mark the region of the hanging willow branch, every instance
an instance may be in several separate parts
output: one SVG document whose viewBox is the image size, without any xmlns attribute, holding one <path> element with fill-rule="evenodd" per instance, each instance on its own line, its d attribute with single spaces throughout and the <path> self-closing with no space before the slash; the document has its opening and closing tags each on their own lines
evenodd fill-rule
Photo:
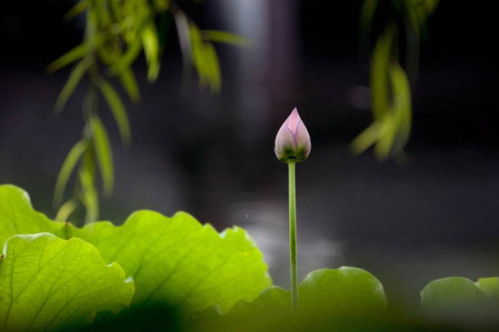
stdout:
<svg viewBox="0 0 499 332">
<path fill-rule="evenodd" d="M 84 81 L 88 83 L 88 90 L 83 102 L 83 111 L 85 124 L 81 139 L 71 149 L 63 163 L 56 182 L 54 197 L 54 205 L 58 207 L 57 220 L 67 220 L 80 205 L 86 212 L 85 223 L 97 220 L 99 216 L 99 192 L 97 188 L 98 176 L 102 183 L 102 190 L 105 195 L 109 195 L 113 192 L 114 180 L 114 169 L 111 146 L 106 128 L 99 117 L 99 96 L 101 96 L 114 119 L 123 143 L 129 144 L 131 137 L 131 128 L 124 102 L 111 79 L 116 78 L 127 94 L 129 99 L 135 103 L 140 102 L 140 93 L 134 71 L 132 66 L 140 54 L 144 54 L 147 65 L 147 80 L 154 83 L 160 73 L 161 57 L 164 46 L 160 42 L 160 32 L 156 20 L 169 14 L 174 18 L 181 45 L 184 63 L 192 65 L 198 74 L 201 86 L 217 93 L 221 87 L 221 78 L 219 60 L 212 41 L 240 45 L 246 44 L 246 39 L 224 31 L 202 30 L 171 0 L 81 0 L 64 16 L 69 19 L 79 15 L 86 15 L 84 41 L 57 59 L 48 66 L 48 72 L 54 72 L 72 64 L 71 72 L 55 103 L 56 112 L 62 111 L 76 87 Z M 67 199 L 65 193 L 71 177 L 76 173 L 73 193 Z"/>
<path fill-rule="evenodd" d="M 438 0 L 392 0 L 390 4 L 397 17 L 390 19 L 377 39 L 371 58 L 370 82 L 371 100 L 371 105 L 373 120 L 372 124 L 358 135 L 351 144 L 354 153 L 362 153 L 373 145 L 375 154 L 380 159 L 391 157 L 400 157 L 409 139 L 411 129 L 412 111 L 411 87 L 415 86 L 419 64 L 419 45 L 422 31 L 424 31 L 428 17 L 433 13 L 438 4 Z M 377 7 L 381 4 L 376 0 L 365 0 L 361 16 L 361 29 L 365 36 L 369 36 Z M 405 45 L 405 69 L 401 66 L 399 58 L 399 45 Z M 405 30 L 405 40 L 401 35 Z"/>
</svg>

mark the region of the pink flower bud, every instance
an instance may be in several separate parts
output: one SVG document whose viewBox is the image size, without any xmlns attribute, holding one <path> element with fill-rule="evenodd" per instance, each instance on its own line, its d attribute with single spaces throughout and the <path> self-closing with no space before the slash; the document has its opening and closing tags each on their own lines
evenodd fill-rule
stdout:
<svg viewBox="0 0 499 332">
<path fill-rule="evenodd" d="M 291 161 L 300 162 L 308 158 L 311 150 L 311 140 L 308 131 L 300 117 L 297 108 L 294 109 L 278 131 L 275 141 L 275 154 L 280 161 L 285 162 Z"/>
</svg>

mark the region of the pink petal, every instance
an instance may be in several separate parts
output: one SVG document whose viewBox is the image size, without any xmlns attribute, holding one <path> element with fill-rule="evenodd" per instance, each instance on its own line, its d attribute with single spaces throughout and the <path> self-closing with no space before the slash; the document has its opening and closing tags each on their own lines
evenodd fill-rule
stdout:
<svg viewBox="0 0 499 332">
<path fill-rule="evenodd" d="M 298 125 L 301 120 L 297 108 L 295 107 L 291 113 L 286 121 L 287 123 L 288 128 L 292 131 L 291 132 L 295 134 Z"/>
</svg>

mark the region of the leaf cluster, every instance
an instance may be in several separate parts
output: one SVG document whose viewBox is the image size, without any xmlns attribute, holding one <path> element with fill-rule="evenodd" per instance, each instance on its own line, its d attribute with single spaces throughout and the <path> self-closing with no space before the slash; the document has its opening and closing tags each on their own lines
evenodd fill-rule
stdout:
<svg viewBox="0 0 499 332">
<path fill-rule="evenodd" d="M 81 0 L 67 13 L 66 18 L 70 19 L 78 15 L 85 15 L 85 34 L 82 42 L 50 64 L 48 68 L 48 72 L 54 72 L 72 64 L 72 69 L 68 79 L 58 97 L 55 106 L 57 113 L 62 110 L 71 96 L 84 79 L 88 78 L 88 89 L 83 105 L 83 111 L 85 123 L 81 140 L 76 143 L 68 154 L 62 166 L 55 186 L 54 205 L 59 207 L 57 220 L 66 220 L 81 203 L 86 212 L 85 223 L 96 221 L 99 216 L 99 191 L 96 184 L 100 175 L 105 196 L 113 192 L 114 178 L 114 169 L 111 145 L 106 128 L 100 119 L 98 107 L 100 98 L 104 99 L 106 106 L 111 112 L 124 144 L 128 144 L 131 139 L 131 127 L 125 105 L 114 82 L 119 82 L 131 101 L 137 104 L 140 100 L 140 92 L 133 66 L 140 55 L 144 55 L 147 65 L 147 80 L 153 83 L 158 77 L 161 65 L 161 58 L 167 42 L 162 37 L 166 29 L 161 23 L 174 21 L 181 46 L 185 65 L 192 64 L 199 76 L 201 86 L 209 88 L 213 92 L 218 92 L 221 87 L 221 73 L 219 61 L 213 42 L 219 42 L 237 45 L 246 45 L 247 41 L 242 37 L 223 31 L 200 29 L 175 2 L 168 0 Z M 71 197 L 64 202 L 65 190 L 71 175 L 76 172 L 77 181 Z"/>
<path fill-rule="evenodd" d="M 384 28 L 377 38 L 371 57 L 370 72 L 370 94 L 373 122 L 352 141 L 351 148 L 356 153 L 362 153 L 373 145 L 375 154 L 380 160 L 389 157 L 401 157 L 410 135 L 412 114 L 412 105 L 411 89 L 416 83 L 419 64 L 419 46 L 422 32 L 426 30 L 426 22 L 438 5 L 438 0 L 394 0 L 384 3 L 377 0 L 364 0 L 361 16 L 361 30 L 364 35 L 363 41 L 369 40 L 377 8 L 388 3 L 395 14 L 384 23 Z M 400 49 L 405 43 L 405 66 L 403 67 L 399 58 Z M 405 38 L 400 37 L 405 31 Z"/>
<path fill-rule="evenodd" d="M 180 212 L 169 218 L 152 211 L 139 211 L 133 214 L 119 227 L 109 222 L 95 222 L 79 228 L 67 223 L 52 221 L 32 208 L 26 193 L 15 186 L 1 185 L 0 190 L 0 242 L 5 246 L 0 262 L 0 325 L 3 330 L 46 330 L 92 323 L 99 312 L 119 312 L 156 304 L 167 305 L 186 316 L 209 307 L 216 307 L 218 312 L 225 313 L 239 300 L 252 301 L 271 283 L 262 255 L 250 237 L 243 229 L 235 227 L 219 233 L 209 224 L 203 225 L 187 213 Z"/>
<path fill-rule="evenodd" d="M 80 228 L 68 223 L 52 221 L 32 208 L 28 196 L 23 190 L 11 185 L 0 185 L 0 243 L 5 244 L 0 260 L 0 326 L 2 330 L 15 330 L 122 331 L 154 330 L 211 331 L 447 331 L 451 330 L 468 331 L 494 330 L 498 325 L 499 277 L 480 278 L 476 283 L 460 276 L 433 280 L 422 289 L 420 309 L 411 311 L 391 307 L 386 297 L 382 283 L 374 276 L 363 269 L 352 267 L 316 270 L 308 274 L 298 287 L 299 304 L 297 309 L 292 306 L 289 291 L 272 285 L 262 254 L 245 231 L 237 226 L 218 233 L 208 224 L 203 225 L 187 213 L 180 212 L 169 218 L 152 211 L 139 211 L 133 214 L 119 227 L 107 222 L 92 223 Z"/>
</svg>

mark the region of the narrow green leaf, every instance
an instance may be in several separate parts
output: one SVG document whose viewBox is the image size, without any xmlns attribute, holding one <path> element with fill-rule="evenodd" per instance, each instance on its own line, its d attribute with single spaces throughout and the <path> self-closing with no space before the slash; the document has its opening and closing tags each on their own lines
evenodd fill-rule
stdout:
<svg viewBox="0 0 499 332">
<path fill-rule="evenodd" d="M 71 214 L 75 211 L 78 206 L 78 202 L 75 199 L 71 199 L 62 204 L 58 211 L 56 215 L 55 220 L 60 221 L 67 221 L 67 220 Z"/>
<path fill-rule="evenodd" d="M 88 47 L 84 42 L 69 51 L 54 61 L 49 65 L 47 69 L 50 74 L 64 67 L 85 56 L 88 51 Z"/>
<path fill-rule="evenodd" d="M 130 98 L 134 103 L 136 103 L 140 101 L 140 94 L 139 90 L 133 69 L 130 67 L 124 67 L 124 68 L 120 70 L 118 75 L 122 85 Z"/>
<path fill-rule="evenodd" d="M 379 139 L 382 125 L 380 120 L 376 120 L 378 121 L 373 122 L 369 127 L 364 130 L 352 141 L 351 146 L 352 151 L 356 154 L 360 154 L 366 150 L 371 146 Z"/>
<path fill-rule="evenodd" d="M 395 114 L 393 114 L 395 110 L 394 110 L 392 106 L 388 113 L 380 120 L 380 125 L 379 138 L 375 145 L 375 153 L 376 157 L 380 159 L 384 159 L 388 157 L 392 151 L 392 148 L 394 144 L 397 131 L 398 127 L 397 118 Z"/>
<path fill-rule="evenodd" d="M 75 5 L 64 15 L 64 19 L 69 20 L 76 16 L 80 14 L 88 8 L 88 0 L 81 0 Z"/>
<path fill-rule="evenodd" d="M 372 111 L 375 119 L 380 119 L 388 111 L 390 104 L 389 97 L 390 99 L 389 90 L 389 65 L 391 58 L 392 46 L 394 34 L 393 28 L 389 27 L 379 38 L 372 56 L 371 71 L 371 91 Z"/>
<path fill-rule="evenodd" d="M 95 152 L 91 150 L 87 150 L 84 154 L 82 162 L 80 166 L 79 173 L 79 177 L 81 188 L 81 200 L 86 210 L 86 216 L 85 223 L 87 224 L 98 220 L 99 212 L 99 206 L 98 193 L 96 189 L 95 163 L 94 156 Z"/>
<path fill-rule="evenodd" d="M 156 30 L 153 24 L 149 24 L 143 29 L 141 34 L 142 42 L 147 63 L 148 63 L 148 81 L 155 81 L 159 73 L 160 66 L 159 57 L 159 44 Z"/>
<path fill-rule="evenodd" d="M 108 196 L 112 193 L 114 182 L 114 170 L 112 154 L 109 139 L 105 128 L 100 119 L 96 115 L 90 116 L 90 127 L 93 133 L 93 139 L 95 151 L 103 183 L 104 191 Z"/>
<path fill-rule="evenodd" d="M 130 125 L 124 104 L 116 91 L 112 86 L 107 80 L 103 80 L 99 83 L 99 87 L 110 109 L 117 124 L 122 139 L 125 144 L 129 144 L 131 135 Z"/>
<path fill-rule="evenodd" d="M 101 26 L 106 27 L 110 25 L 111 23 L 111 18 L 107 4 L 107 1 L 103 0 L 98 0 L 100 1 L 95 1 L 93 7 L 95 10 L 96 17 L 98 21 Z"/>
<path fill-rule="evenodd" d="M 11 331 L 42 331 L 52 330 L 93 321 L 97 312 L 109 311 L 118 312 L 128 306 L 132 298 L 134 290 L 133 282 L 125 279 L 125 271 L 116 263 L 106 265 L 95 247 L 80 239 L 62 240 L 46 232 L 32 235 L 16 235 L 8 239 L 5 244 L 2 258 L 0 260 L 0 325 L 2 330 Z"/>
<path fill-rule="evenodd" d="M 131 66 L 140 53 L 142 46 L 141 42 L 139 37 L 135 36 L 127 45 L 127 49 L 126 50 L 116 63 L 111 66 L 110 71 L 113 74 L 119 73 L 126 68 Z"/>
<path fill-rule="evenodd" d="M 210 69 L 209 69 L 205 52 L 206 48 L 205 49 L 204 43 L 201 37 L 201 33 L 197 26 L 191 23 L 189 26 L 189 34 L 191 45 L 191 59 L 196 70 L 197 70 L 199 77 L 201 86 L 206 86 L 209 84 L 211 77 Z"/>
<path fill-rule="evenodd" d="M 390 77 L 393 94 L 393 107 L 397 123 L 397 132 L 396 143 L 394 147 L 395 152 L 402 150 L 408 141 L 410 135 L 412 124 L 412 119 L 411 90 L 409 80 L 405 72 L 398 63 L 394 63 L 391 67 L 390 72 Z"/>
<path fill-rule="evenodd" d="M 55 187 L 54 196 L 54 204 L 57 205 L 61 204 L 64 194 L 65 189 L 68 181 L 76 165 L 85 151 L 87 149 L 88 145 L 87 141 L 83 140 L 75 144 L 70 151 L 66 157 L 62 165 L 58 175 Z"/>
<path fill-rule="evenodd" d="M 246 47 L 251 45 L 251 41 L 245 37 L 232 33 L 224 31 L 216 30 L 203 30 L 203 34 L 206 40 L 223 43 Z"/>
<path fill-rule="evenodd" d="M 210 84 L 212 92 L 219 92 L 221 87 L 221 79 L 220 66 L 218 56 L 215 49 L 211 43 L 205 43 L 204 48 L 204 55 L 207 73 L 210 80 Z"/>
<path fill-rule="evenodd" d="M 86 17 L 85 34 L 85 39 L 88 44 L 90 49 L 95 50 L 98 43 L 98 21 L 97 12 L 95 8 L 95 6 L 90 6 L 88 9 Z"/>
<path fill-rule="evenodd" d="M 84 59 L 74 66 L 72 71 L 68 79 L 60 93 L 56 101 L 55 105 L 55 109 L 58 113 L 63 109 L 67 102 L 67 101 L 81 80 L 88 68 L 88 62 Z"/>
</svg>

